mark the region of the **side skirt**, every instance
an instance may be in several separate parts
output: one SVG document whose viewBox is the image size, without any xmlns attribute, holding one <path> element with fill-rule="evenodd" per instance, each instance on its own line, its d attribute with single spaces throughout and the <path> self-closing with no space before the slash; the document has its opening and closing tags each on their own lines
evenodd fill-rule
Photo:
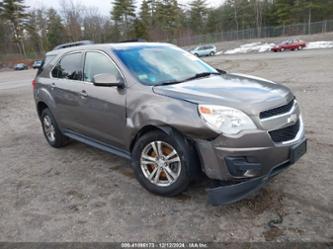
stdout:
<svg viewBox="0 0 333 249">
<path fill-rule="evenodd" d="M 75 132 L 66 129 L 62 131 L 64 135 L 72 139 L 83 143 L 96 148 L 110 153 L 121 157 L 126 159 L 131 160 L 131 154 L 129 151 L 112 146 L 103 142 L 95 140 L 91 138 Z"/>
</svg>

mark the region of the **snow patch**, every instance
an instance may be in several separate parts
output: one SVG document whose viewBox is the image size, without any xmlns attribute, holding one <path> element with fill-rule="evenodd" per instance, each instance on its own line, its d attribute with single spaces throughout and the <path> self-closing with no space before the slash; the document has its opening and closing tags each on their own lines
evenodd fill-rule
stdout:
<svg viewBox="0 0 333 249">
<path fill-rule="evenodd" d="M 270 43 L 254 42 L 255 43 L 250 43 L 242 45 L 240 47 L 233 49 L 225 51 L 224 54 L 233 54 L 246 53 L 250 53 L 254 52 L 261 53 L 270 51 L 273 46 L 274 48 L 275 44 L 274 43 Z M 315 42 L 311 42 L 307 43 L 305 49 L 316 49 L 333 48 L 333 41 L 317 41 Z"/>
<path fill-rule="evenodd" d="M 320 49 L 329 48 L 333 48 L 333 41 L 318 41 L 314 42 L 310 42 L 306 44 L 308 45 L 304 48 L 307 49 Z"/>
<path fill-rule="evenodd" d="M 242 45 L 238 48 L 228 50 L 223 54 L 232 54 L 245 53 L 258 52 L 260 53 L 270 51 L 272 47 L 276 46 L 275 45 L 274 43 L 270 43 L 254 42 L 255 43 L 250 43 Z"/>
</svg>

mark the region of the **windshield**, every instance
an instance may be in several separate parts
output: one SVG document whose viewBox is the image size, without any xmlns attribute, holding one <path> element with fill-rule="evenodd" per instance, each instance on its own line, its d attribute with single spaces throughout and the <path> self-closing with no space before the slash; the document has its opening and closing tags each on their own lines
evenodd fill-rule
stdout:
<svg viewBox="0 0 333 249">
<path fill-rule="evenodd" d="M 175 46 L 163 45 L 154 45 L 150 46 L 145 46 L 127 47 L 123 49 L 114 49 L 115 53 L 119 58 L 128 68 L 133 75 L 142 83 L 148 85 L 158 85 L 164 83 L 173 82 L 177 83 L 201 73 L 218 73 L 215 69 L 190 53 L 183 50 Z"/>
</svg>

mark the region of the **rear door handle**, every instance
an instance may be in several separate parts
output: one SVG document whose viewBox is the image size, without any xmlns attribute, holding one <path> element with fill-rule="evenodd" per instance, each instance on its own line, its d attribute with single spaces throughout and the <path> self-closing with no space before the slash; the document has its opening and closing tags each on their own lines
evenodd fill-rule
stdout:
<svg viewBox="0 0 333 249">
<path fill-rule="evenodd" d="M 88 95 L 87 91 L 86 90 L 82 90 L 81 93 L 82 98 L 83 97 L 87 97 Z"/>
</svg>

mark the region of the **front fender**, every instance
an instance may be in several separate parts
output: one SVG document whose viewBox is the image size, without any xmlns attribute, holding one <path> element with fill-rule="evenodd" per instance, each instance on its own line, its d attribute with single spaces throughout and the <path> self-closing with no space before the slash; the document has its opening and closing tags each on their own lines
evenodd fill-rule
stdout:
<svg viewBox="0 0 333 249">
<path fill-rule="evenodd" d="M 201 139 L 210 138 L 216 136 L 214 132 L 208 128 L 202 119 L 200 118 L 195 104 L 178 99 L 173 98 L 156 94 L 151 91 L 129 91 L 127 95 L 127 113 L 126 124 L 129 131 L 127 139 L 130 146 L 130 142 L 142 128 L 146 126 L 165 127 L 171 127 L 175 129 L 185 136 L 193 138 L 203 138 Z"/>
</svg>

